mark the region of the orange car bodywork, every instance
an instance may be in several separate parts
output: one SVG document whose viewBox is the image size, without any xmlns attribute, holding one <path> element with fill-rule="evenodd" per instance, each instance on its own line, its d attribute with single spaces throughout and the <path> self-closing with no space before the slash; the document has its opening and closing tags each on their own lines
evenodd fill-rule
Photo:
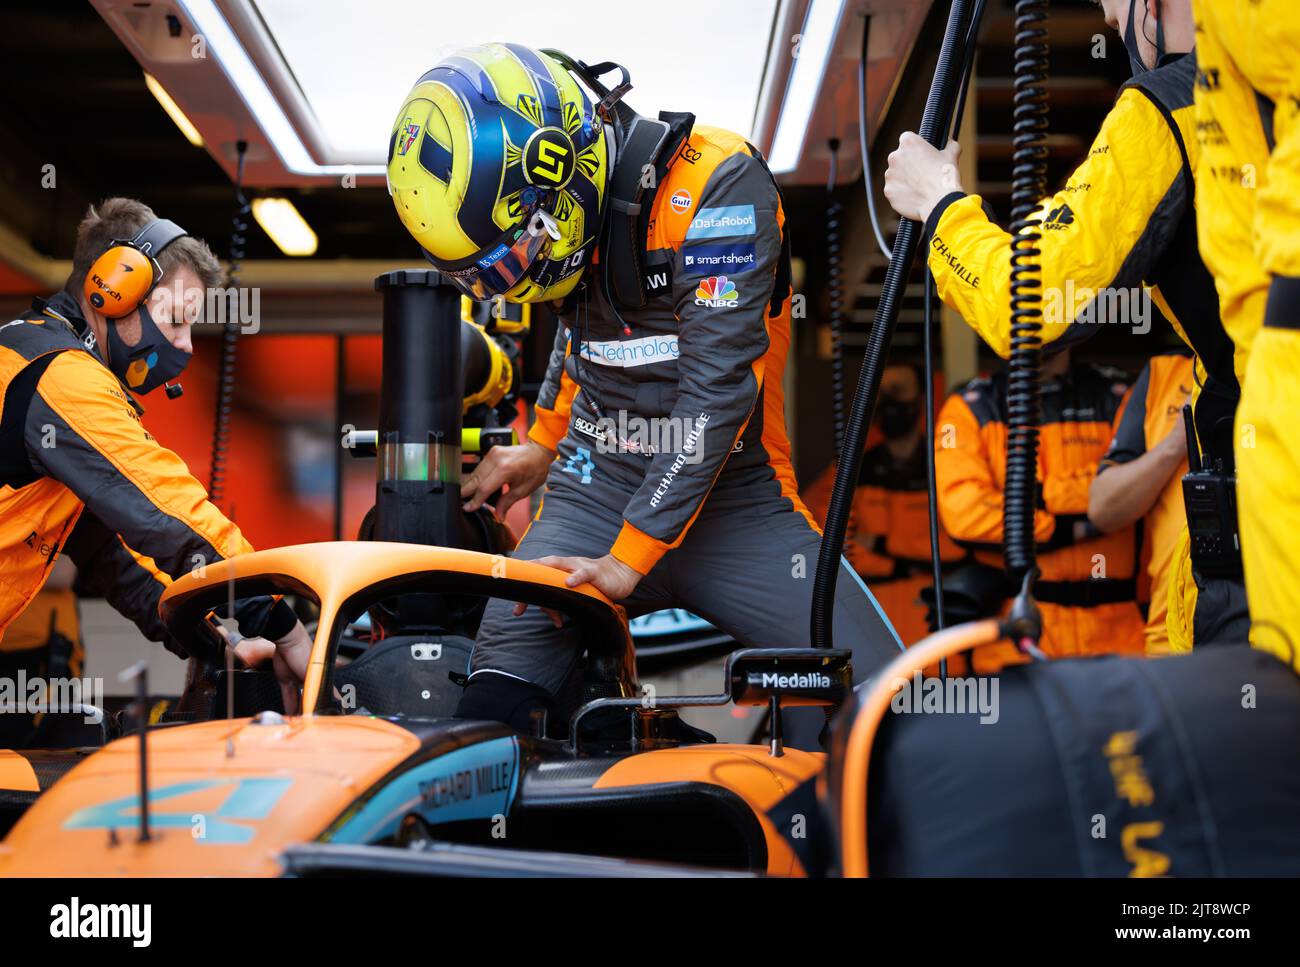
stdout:
<svg viewBox="0 0 1300 967">
<path fill-rule="evenodd" d="M 409 794 L 422 742 L 412 730 L 385 719 L 361 715 L 322 715 L 309 713 L 262 725 L 253 719 L 227 719 L 157 728 L 147 734 L 152 842 L 139 842 L 139 736 L 123 738 L 88 756 L 39 796 L 0 846 L 0 876 L 100 876 L 275 875 L 282 871 L 276 857 L 288 845 L 338 837 L 338 830 L 382 797 L 382 791 L 405 775 Z M 231 578 L 282 575 L 309 587 L 320 601 L 320 620 L 304 687 L 303 709 L 316 709 L 331 651 L 329 638 L 337 613 L 352 595 L 386 579 L 423 571 L 454 571 L 564 589 L 565 572 L 529 562 L 466 551 L 391 543 L 332 543 L 272 549 L 229 559 L 174 583 L 162 605 L 196 591 L 225 585 Z M 688 782 L 713 784 L 734 793 L 753 810 L 766 840 L 769 874 L 800 875 L 803 871 L 765 811 L 823 766 L 823 755 L 789 750 L 778 759 L 759 746 L 702 745 L 644 751 L 619 759 L 594 782 L 593 790 Z M 0 787 L 34 791 L 36 777 L 22 756 L 0 752 Z M 521 738 L 505 732 L 487 740 L 514 757 L 518 785 Z M 617 609 L 592 586 L 567 589 Z"/>
</svg>

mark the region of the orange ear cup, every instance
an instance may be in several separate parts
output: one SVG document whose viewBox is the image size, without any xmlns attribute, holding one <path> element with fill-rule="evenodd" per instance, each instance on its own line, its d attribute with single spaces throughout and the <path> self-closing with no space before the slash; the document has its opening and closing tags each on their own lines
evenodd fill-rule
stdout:
<svg viewBox="0 0 1300 967">
<path fill-rule="evenodd" d="M 150 260 L 138 250 L 125 245 L 118 245 L 108 249 L 91 267 L 84 282 L 84 294 L 89 304 L 108 318 L 120 318 L 134 312 L 154 285 L 153 266 Z"/>
</svg>

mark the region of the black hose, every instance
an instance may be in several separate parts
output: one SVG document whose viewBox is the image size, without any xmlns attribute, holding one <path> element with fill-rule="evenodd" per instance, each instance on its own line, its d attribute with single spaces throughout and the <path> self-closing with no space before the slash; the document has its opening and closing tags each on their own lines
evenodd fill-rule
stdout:
<svg viewBox="0 0 1300 967">
<path fill-rule="evenodd" d="M 842 448 L 845 420 L 843 340 L 843 301 L 841 235 L 840 223 L 843 207 L 836 194 L 837 166 L 839 141 L 832 138 L 828 144 L 830 159 L 827 189 L 828 201 L 826 216 L 827 271 L 829 297 L 832 375 L 832 415 L 835 451 L 837 456 Z"/>
<path fill-rule="evenodd" d="M 224 497 L 226 456 L 229 444 L 229 428 L 235 385 L 237 343 L 240 332 L 238 313 L 235 308 L 238 297 L 237 292 L 234 300 L 229 297 L 221 301 L 227 315 L 224 321 L 218 367 L 218 383 L 208 491 L 211 502 L 219 506 Z M 225 285 L 230 290 L 237 290 L 240 265 L 245 256 L 246 235 L 251 205 L 242 190 L 245 163 L 248 144 L 241 139 L 237 144 L 238 161 L 234 188 L 238 207 L 232 221 L 230 252 Z"/>
<path fill-rule="evenodd" d="M 836 585 L 853 493 L 860 472 L 865 438 L 877 398 L 882 371 L 897 320 L 898 311 L 919 241 L 921 226 L 912 219 L 901 220 L 878 304 L 845 434 L 818 559 L 811 607 L 810 636 L 814 647 L 829 648 L 833 646 L 833 611 Z M 920 136 L 937 148 L 946 143 L 968 24 L 969 0 L 953 0 L 919 132 Z"/>
<path fill-rule="evenodd" d="M 966 47 L 962 69 L 962 76 L 956 108 L 954 112 L 951 137 L 956 138 L 960 131 L 969 92 L 969 83 L 974 64 L 978 35 L 984 11 L 986 0 L 976 0 L 966 41 Z"/>
<path fill-rule="evenodd" d="M 924 323 L 923 340 L 924 370 L 925 440 L 928 486 L 927 490 L 930 546 L 936 620 L 936 630 L 942 630 L 945 626 L 937 490 L 935 456 L 935 413 L 932 333 L 933 324 L 932 307 L 934 292 L 934 277 L 927 266 L 924 282 Z M 940 677 L 947 677 L 947 658 L 940 660 Z"/>
<path fill-rule="evenodd" d="M 864 17 L 861 55 L 859 63 L 857 81 L 859 112 L 859 145 L 870 224 L 878 245 L 887 260 L 892 258 L 892 250 L 886 241 L 880 224 L 876 207 L 874 191 L 874 180 L 872 176 L 867 138 L 866 71 L 870 25 L 871 17 Z"/>
<path fill-rule="evenodd" d="M 1004 553 L 1009 576 L 1027 589 L 1036 575 L 1034 524 L 1037 495 L 1037 456 L 1039 443 L 1042 291 L 1040 255 L 1041 215 L 1035 214 L 1046 194 L 1047 66 L 1046 0 L 1017 0 L 1015 7 L 1014 96 L 1011 250 L 1010 323 L 1011 348 L 1007 394 L 1008 428 L 1004 498 Z"/>
<path fill-rule="evenodd" d="M 932 339 L 932 305 L 935 294 L 933 273 L 927 267 L 924 282 L 924 331 L 923 340 L 925 391 L 925 436 L 926 440 L 928 516 L 936 630 L 942 630 L 946 627 L 942 571 L 935 454 L 935 429 L 934 370 Z M 981 24 L 986 0 L 976 0 L 967 35 L 957 102 L 953 117 L 951 135 L 954 140 L 960 133 L 969 92 L 969 85 L 975 57 L 978 32 Z M 946 658 L 939 662 L 940 678 L 947 678 L 948 663 Z"/>
</svg>

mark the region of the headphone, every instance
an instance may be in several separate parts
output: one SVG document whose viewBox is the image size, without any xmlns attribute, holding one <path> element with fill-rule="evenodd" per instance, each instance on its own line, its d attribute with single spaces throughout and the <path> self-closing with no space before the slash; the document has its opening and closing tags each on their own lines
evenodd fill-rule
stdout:
<svg viewBox="0 0 1300 967">
<path fill-rule="evenodd" d="M 104 253 L 97 258 L 88 271 L 83 286 L 84 297 L 91 306 L 110 319 L 118 319 L 135 311 L 159 282 L 163 273 L 157 259 L 163 249 L 189 233 L 168 219 L 156 219 L 145 225 L 132 239 L 113 241 Z"/>
</svg>

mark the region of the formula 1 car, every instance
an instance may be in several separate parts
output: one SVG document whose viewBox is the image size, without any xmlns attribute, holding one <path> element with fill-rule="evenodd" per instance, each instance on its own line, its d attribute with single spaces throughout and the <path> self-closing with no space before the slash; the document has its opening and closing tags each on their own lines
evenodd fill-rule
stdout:
<svg viewBox="0 0 1300 967">
<path fill-rule="evenodd" d="M 822 769 L 823 755 L 781 748 L 779 723 L 768 747 L 715 744 L 678 722 L 678 708 L 732 702 L 780 707 L 837 704 L 847 696 L 851 677 L 847 652 L 748 648 L 729 656 L 726 689 L 715 696 L 643 697 L 635 677 L 631 643 L 624 614 L 591 587 L 566 588 L 563 573 L 537 564 L 469 551 L 380 542 L 344 542 L 270 549 L 209 566 L 204 577 L 187 576 L 166 591 L 161 609 L 170 631 L 194 654 L 185 694 L 158 724 L 91 751 L 11 754 L 0 762 L 0 777 L 14 793 L 25 783 L 31 803 L 0 847 L 0 875 L 262 875 L 338 864 L 336 847 L 383 846 L 457 847 L 455 864 L 499 868 L 511 857 L 551 874 L 599 862 L 560 854 L 695 864 L 722 870 L 798 875 L 802 866 L 766 812 Z M 338 656 L 347 629 L 359 616 L 423 596 L 440 607 L 473 607 L 476 598 L 500 597 L 565 613 L 581 636 L 588 657 L 571 719 L 523 736 L 499 724 L 448 719 L 459 689 L 448 676 L 465 673 L 471 641 L 454 635 L 398 635 L 378 640 L 350 663 Z M 320 608 L 300 717 L 283 714 L 278 683 L 269 669 L 228 669 L 205 629 L 208 614 L 234 595 L 291 594 Z M 544 859 L 519 850 L 554 851 Z M 641 868 L 618 862 L 620 874 Z"/>
</svg>

